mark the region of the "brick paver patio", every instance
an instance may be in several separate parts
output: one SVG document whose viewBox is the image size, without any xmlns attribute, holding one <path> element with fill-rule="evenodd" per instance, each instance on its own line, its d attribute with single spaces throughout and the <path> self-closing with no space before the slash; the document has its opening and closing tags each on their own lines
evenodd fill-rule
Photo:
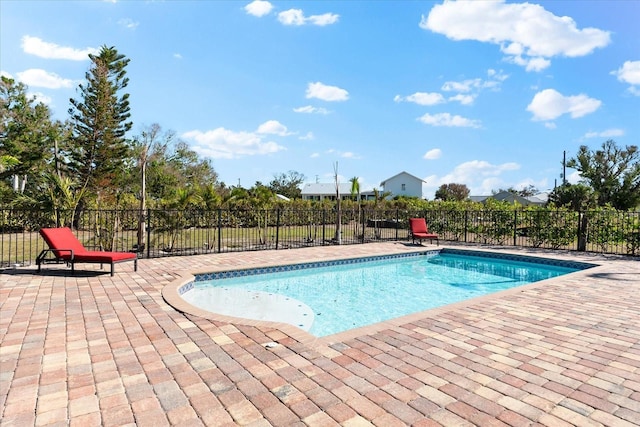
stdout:
<svg viewBox="0 0 640 427">
<path fill-rule="evenodd" d="M 138 273 L 128 264 L 117 265 L 114 278 L 92 265 L 79 265 L 77 275 L 71 277 L 62 265 L 49 266 L 41 275 L 32 268 L 11 269 L 0 274 L 0 409 L 2 426 L 162 426 L 166 425 L 251 426 L 436 426 L 631 426 L 640 424 L 640 262 L 630 258 L 538 251 L 497 250 L 597 263 L 601 266 L 571 275 L 317 340 L 292 327 L 279 327 L 263 322 L 224 321 L 222 317 L 205 318 L 180 312 L 165 302 L 161 293 L 164 286 L 183 281 L 193 272 L 417 250 L 415 246 L 395 243 L 179 257 L 139 261 Z"/>
</svg>

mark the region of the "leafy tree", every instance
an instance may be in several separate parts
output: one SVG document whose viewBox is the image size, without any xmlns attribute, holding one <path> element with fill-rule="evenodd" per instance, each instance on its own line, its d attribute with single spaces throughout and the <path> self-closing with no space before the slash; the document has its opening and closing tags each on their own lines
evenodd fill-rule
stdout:
<svg viewBox="0 0 640 427">
<path fill-rule="evenodd" d="M 10 155 L 1 155 L 0 158 L 0 173 L 4 172 L 7 169 L 20 163 L 20 161 L 16 158 Z"/>
<path fill-rule="evenodd" d="M 596 205 L 596 201 L 593 190 L 589 186 L 582 184 L 573 184 L 567 183 L 555 188 L 549 195 L 549 203 L 559 207 L 566 207 L 577 211 L 587 209 Z"/>
<path fill-rule="evenodd" d="M 291 199 L 301 199 L 301 191 L 300 187 L 306 178 L 302 173 L 291 170 L 287 173 L 282 173 L 274 175 L 274 179 L 270 182 L 268 186 L 273 193 L 280 194 Z"/>
<path fill-rule="evenodd" d="M 579 171 L 583 182 L 589 185 L 594 191 L 599 206 L 604 206 L 608 204 L 618 209 L 625 210 L 636 207 L 640 204 L 640 152 L 635 145 L 627 146 L 623 149 L 617 146 L 613 140 L 608 140 L 602 144 L 602 148 L 591 152 L 586 145 L 581 146 L 576 157 L 572 158 L 567 162 L 567 166 Z"/>
<path fill-rule="evenodd" d="M 523 197 L 530 197 L 535 195 L 539 193 L 539 191 L 536 187 L 532 185 L 529 185 L 518 191 L 518 195 L 522 196 Z"/>
<path fill-rule="evenodd" d="M 249 192 L 250 203 L 257 214 L 258 228 L 262 230 L 260 237 L 260 244 L 267 244 L 267 230 L 269 218 L 269 209 L 275 200 L 275 193 L 268 187 L 258 182 L 256 184 Z"/>
<path fill-rule="evenodd" d="M 146 163 L 146 176 L 147 196 L 156 206 L 174 198 L 176 189 L 187 187 L 195 189 L 202 188 L 212 185 L 222 194 L 224 190 L 217 180 L 218 176 L 209 160 L 203 160 L 184 142 L 176 139 L 175 132 L 171 131 L 163 132 L 159 125 L 154 125 L 144 130 L 140 136 L 136 138 L 135 151 L 141 154 L 143 149 L 147 145 Z"/>
<path fill-rule="evenodd" d="M 470 191 L 465 184 L 450 183 L 441 185 L 435 194 L 435 199 L 445 201 L 462 201 L 467 199 L 470 193 Z"/>
<path fill-rule="evenodd" d="M 37 194 L 35 188 L 36 180 L 52 161 L 54 150 L 58 141 L 64 138 L 64 125 L 58 121 L 52 121 L 50 110 L 46 105 L 27 95 L 27 86 L 21 83 L 17 83 L 12 79 L 2 76 L 0 80 L 0 157 L 2 161 L 0 165 L 0 180 L 12 177 L 14 181 L 14 187 L 20 193 L 24 193 L 28 182 L 33 182 L 32 193 Z"/>
<path fill-rule="evenodd" d="M 373 219 L 374 223 L 374 235 L 376 239 L 379 239 L 381 235 L 378 225 L 378 216 L 377 218 L 379 208 L 384 202 L 392 193 L 388 191 L 381 191 L 376 188 L 373 189 L 374 197 L 373 203 L 374 215 Z"/>
<path fill-rule="evenodd" d="M 99 55 L 88 55 L 92 62 L 90 69 L 85 75 L 87 82 L 78 86 L 80 99 L 71 99 L 69 113 L 72 120 L 74 148 L 70 153 L 72 170 L 81 181 L 84 188 L 99 196 L 105 190 L 112 192 L 116 188 L 113 184 L 119 173 L 123 170 L 129 154 L 129 141 L 125 138 L 132 125 L 130 119 L 129 93 L 121 93 L 128 85 L 125 68 L 130 61 L 113 47 L 103 46 Z"/>
<path fill-rule="evenodd" d="M 492 190 L 493 195 L 505 192 L 511 193 L 523 197 L 529 197 L 539 193 L 538 189 L 534 185 L 529 185 L 520 190 L 515 189 L 514 187 L 510 187 L 506 189 L 501 188 L 497 190 Z"/>
<path fill-rule="evenodd" d="M 171 167 L 175 170 L 179 172 L 183 180 L 184 185 L 191 185 L 195 187 L 210 184 L 217 184 L 218 179 L 218 175 L 215 171 L 211 162 L 209 159 L 201 159 L 196 152 L 191 149 L 185 141 L 178 140 L 176 144 L 172 155 L 169 160 Z"/>
</svg>

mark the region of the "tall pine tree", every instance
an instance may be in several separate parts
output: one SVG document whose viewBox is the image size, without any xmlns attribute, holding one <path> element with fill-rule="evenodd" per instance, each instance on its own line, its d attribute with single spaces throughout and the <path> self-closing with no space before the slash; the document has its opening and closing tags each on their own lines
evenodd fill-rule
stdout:
<svg viewBox="0 0 640 427">
<path fill-rule="evenodd" d="M 89 54 L 92 63 L 86 75 L 87 83 L 78 87 L 80 99 L 70 99 L 71 105 L 69 112 L 72 121 L 74 146 L 70 155 L 72 168 L 81 183 L 85 201 L 87 196 L 95 196 L 99 202 L 120 192 L 118 180 L 130 156 L 130 143 L 125 136 L 132 126 L 130 119 L 129 94 L 121 92 L 129 85 L 125 69 L 130 60 L 118 53 L 116 48 L 103 46 L 98 55 Z"/>
</svg>

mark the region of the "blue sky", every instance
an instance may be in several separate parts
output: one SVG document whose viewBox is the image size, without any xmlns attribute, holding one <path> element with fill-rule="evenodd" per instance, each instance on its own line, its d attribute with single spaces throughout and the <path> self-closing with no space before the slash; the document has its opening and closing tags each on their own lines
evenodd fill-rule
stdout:
<svg viewBox="0 0 640 427">
<path fill-rule="evenodd" d="M 550 1 L 526 3 L 495 1 L 442 2 L 422 1 L 28 1 L 0 0 L 0 72 L 28 85 L 31 93 L 50 106 L 55 118 L 66 119 L 70 102 L 89 67 L 88 54 L 111 45 L 131 60 L 127 69 L 134 136 L 154 122 L 175 133 L 203 157 L 208 157 L 226 185 L 252 186 L 257 180 L 267 184 L 278 174 L 293 170 L 304 174 L 309 182 L 332 182 L 336 161 L 342 183 L 357 175 L 364 189 L 379 188 L 380 182 L 403 171 L 424 179 L 428 199 L 442 183 L 465 183 L 474 195 L 484 195 L 500 188 L 534 186 L 543 192 L 561 181 L 563 150 L 571 158 L 582 144 L 594 149 L 611 138 L 620 146 L 640 144 L 640 1 Z M 574 182 L 579 178 L 569 169 L 568 178 Z"/>
</svg>

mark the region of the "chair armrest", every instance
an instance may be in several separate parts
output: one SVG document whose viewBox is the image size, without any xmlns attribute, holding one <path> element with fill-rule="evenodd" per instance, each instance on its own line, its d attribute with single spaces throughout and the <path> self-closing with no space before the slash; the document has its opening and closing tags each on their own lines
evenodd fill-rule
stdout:
<svg viewBox="0 0 640 427">
<path fill-rule="evenodd" d="M 43 249 L 40 253 L 36 258 L 36 265 L 38 265 L 38 271 L 40 271 L 40 264 L 41 264 L 46 261 L 46 255 L 49 253 L 54 253 L 54 256 L 56 260 L 60 259 L 60 257 L 56 256 L 54 252 L 69 252 L 70 254 L 70 260 L 73 261 L 74 257 L 74 250 L 72 249 L 66 249 L 62 248 L 64 249 Z"/>
</svg>

